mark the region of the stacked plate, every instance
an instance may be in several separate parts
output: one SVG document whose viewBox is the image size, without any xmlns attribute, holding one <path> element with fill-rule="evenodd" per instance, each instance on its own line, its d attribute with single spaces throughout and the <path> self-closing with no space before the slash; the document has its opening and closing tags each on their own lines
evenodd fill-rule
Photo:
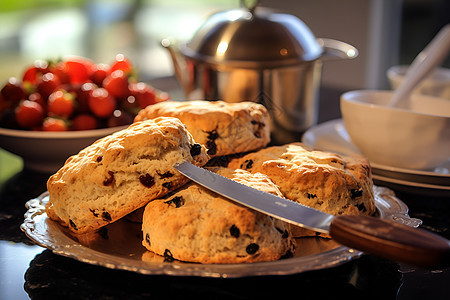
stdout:
<svg viewBox="0 0 450 300">
<path fill-rule="evenodd" d="M 372 163 L 372 168 L 373 178 L 376 184 L 389 186 L 394 189 L 412 193 L 442 197 L 450 197 L 450 160 L 432 170 L 426 170 L 406 169 Z M 342 119 L 335 119 L 315 126 L 306 131 L 302 138 L 302 142 L 307 145 L 314 148 L 338 153 L 344 155 L 362 155 L 356 146 L 352 144 L 351 140 L 346 130 Z"/>
</svg>

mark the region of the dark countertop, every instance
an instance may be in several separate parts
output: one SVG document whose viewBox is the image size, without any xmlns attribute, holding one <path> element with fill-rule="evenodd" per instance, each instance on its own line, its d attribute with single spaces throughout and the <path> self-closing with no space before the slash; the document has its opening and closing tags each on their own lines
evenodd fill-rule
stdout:
<svg viewBox="0 0 450 300">
<path fill-rule="evenodd" d="M 342 297 L 349 299 L 448 299 L 450 292 L 450 268 L 422 269 L 402 265 L 370 255 L 366 255 L 334 268 L 285 276 L 261 276 L 232 279 L 169 276 L 165 275 L 143 275 L 127 271 L 113 270 L 80 262 L 73 259 L 60 256 L 32 243 L 20 229 L 25 211 L 25 202 L 36 197 L 46 190 L 46 182 L 48 175 L 26 170 L 22 170 L 0 181 L 0 299 L 146 299 L 190 297 L 217 299 L 260 299 L 290 297 L 294 295 L 302 299 L 320 299 Z M 396 191 L 398 197 L 410 207 L 410 216 L 423 219 L 423 228 L 450 239 L 450 197 L 435 197 L 411 194 L 406 191 Z M 326 114 L 320 121 L 336 117 L 336 114 Z"/>
</svg>

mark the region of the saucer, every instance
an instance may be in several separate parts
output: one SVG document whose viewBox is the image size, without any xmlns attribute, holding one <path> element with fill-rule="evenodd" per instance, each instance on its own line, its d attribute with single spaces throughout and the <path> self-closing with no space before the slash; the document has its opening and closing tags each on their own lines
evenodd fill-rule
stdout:
<svg viewBox="0 0 450 300">
<path fill-rule="evenodd" d="M 421 170 L 401 168 L 373 163 L 371 163 L 372 168 L 373 178 L 377 183 L 400 189 L 411 191 L 411 187 L 422 194 L 427 194 L 450 195 L 450 161 L 447 161 L 433 170 Z M 302 138 L 302 142 L 309 147 L 338 153 L 342 155 L 362 155 L 358 148 L 352 143 L 342 119 L 335 119 L 312 127 L 305 132 Z"/>
</svg>

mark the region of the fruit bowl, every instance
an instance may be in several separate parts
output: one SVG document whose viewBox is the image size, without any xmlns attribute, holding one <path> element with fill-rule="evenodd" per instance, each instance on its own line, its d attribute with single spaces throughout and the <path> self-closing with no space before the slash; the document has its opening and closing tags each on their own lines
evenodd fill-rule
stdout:
<svg viewBox="0 0 450 300">
<path fill-rule="evenodd" d="M 146 83 L 138 81 L 133 65 L 124 55 L 118 54 L 111 64 L 95 63 L 87 58 L 71 56 L 55 61 L 37 60 L 26 68 L 21 78 L 10 77 L 5 84 L 0 85 L 0 147 L 23 158 L 25 167 L 42 172 L 53 172 L 63 165 L 66 159 L 100 138 L 126 127 L 131 124 L 139 110 L 156 103 L 166 101 L 169 97 L 167 93 L 158 90 Z"/>
<path fill-rule="evenodd" d="M 0 148 L 17 155 L 23 159 L 24 167 L 31 170 L 50 174 L 56 172 L 64 163 L 67 158 L 99 139 L 127 127 L 128 126 L 119 126 L 110 128 L 87 130 L 58 132 L 30 131 L 0 128 Z"/>
</svg>

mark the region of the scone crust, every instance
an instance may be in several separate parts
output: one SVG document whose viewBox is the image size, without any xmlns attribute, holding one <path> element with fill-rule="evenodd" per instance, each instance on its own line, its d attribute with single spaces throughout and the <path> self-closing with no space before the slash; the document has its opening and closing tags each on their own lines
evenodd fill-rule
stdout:
<svg viewBox="0 0 450 300">
<path fill-rule="evenodd" d="M 243 263 L 278 260 L 287 253 L 293 253 L 295 242 L 290 233 L 288 224 L 234 203 L 196 184 L 191 182 L 164 198 L 152 201 L 145 208 L 143 219 L 143 246 L 154 253 L 183 261 L 205 263 Z M 252 174 L 243 170 L 234 170 L 219 168 L 217 173 L 247 185 L 269 192 L 281 195 L 276 186 L 264 174 Z"/>
<path fill-rule="evenodd" d="M 232 159 L 227 167 L 234 168 L 241 168 L 251 172 L 258 172 L 268 175 L 286 198 L 334 215 L 351 214 L 365 214 L 370 215 L 374 213 L 376 209 L 373 192 L 373 184 L 371 176 L 371 168 L 369 162 L 363 158 L 348 156 L 344 157 L 334 153 L 314 150 L 300 143 L 293 143 L 285 145 L 269 147 L 239 158 Z"/>
<path fill-rule="evenodd" d="M 205 147 L 196 143 L 183 124 L 177 118 L 156 118 L 156 119 L 135 123 L 123 130 L 101 139 L 68 159 L 60 170 L 49 178 L 47 185 L 49 193 L 49 201 L 46 207 L 46 211 L 49 217 L 68 227 L 73 231 L 79 233 L 95 230 L 122 217 L 144 205 L 153 199 L 160 197 L 189 181 L 173 167 L 177 163 L 188 161 L 200 166 L 205 164 L 208 160 Z"/>
<path fill-rule="evenodd" d="M 148 107 L 140 111 L 138 115 L 134 118 L 136 122 L 161 116 L 166 116 L 179 118 L 187 127 L 197 142 L 206 146 L 208 153 L 211 157 L 227 155 L 246 152 L 265 147 L 270 141 L 270 126 L 269 115 L 266 109 L 263 105 L 251 102 L 228 103 L 223 101 L 214 101 L 195 100 L 191 101 L 166 101 Z"/>
</svg>

